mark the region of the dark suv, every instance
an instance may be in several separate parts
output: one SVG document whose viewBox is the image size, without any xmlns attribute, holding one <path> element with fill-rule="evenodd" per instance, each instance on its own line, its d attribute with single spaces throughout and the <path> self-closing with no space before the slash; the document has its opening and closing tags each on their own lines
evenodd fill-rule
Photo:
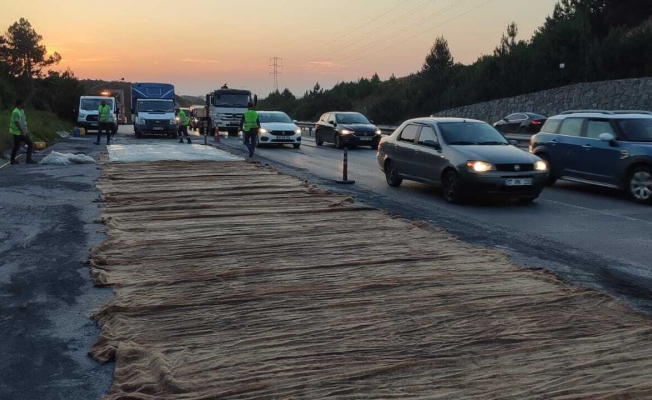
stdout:
<svg viewBox="0 0 652 400">
<path fill-rule="evenodd" d="M 377 149 L 381 138 L 381 130 L 370 121 L 362 114 L 355 112 L 330 112 L 322 115 L 316 126 L 315 133 L 315 138 L 317 146 L 322 146 L 324 142 L 330 142 L 340 149 L 346 146 L 369 146 L 373 149 Z"/>
<path fill-rule="evenodd" d="M 644 204 L 652 204 L 652 113 L 644 111 L 570 111 L 548 119 L 539 133 L 533 136 L 530 143 L 530 152 L 538 156 L 549 164 L 549 184 L 553 184 L 559 179 L 591 184 L 623 190 L 636 202 Z"/>
</svg>

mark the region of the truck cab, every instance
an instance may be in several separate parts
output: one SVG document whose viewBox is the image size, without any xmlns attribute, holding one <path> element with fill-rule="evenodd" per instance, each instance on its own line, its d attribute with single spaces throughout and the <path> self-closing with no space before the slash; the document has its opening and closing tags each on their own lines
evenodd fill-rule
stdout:
<svg viewBox="0 0 652 400">
<path fill-rule="evenodd" d="M 169 84 L 161 83 L 134 83 L 132 86 L 132 115 L 134 123 L 134 130 L 137 138 L 141 137 L 145 134 L 164 134 L 170 137 L 175 137 L 177 130 L 177 122 L 175 112 L 175 101 L 174 86 Z"/>
<path fill-rule="evenodd" d="M 116 99 L 112 97 L 102 96 L 81 96 L 79 102 L 77 124 L 78 125 L 84 128 L 88 131 L 93 130 L 99 130 L 99 106 L 103 99 L 110 108 L 110 117 L 113 125 L 112 132 L 114 135 L 118 129 L 118 122 L 116 117 L 117 111 L 117 106 Z"/>
<path fill-rule="evenodd" d="M 257 96 L 253 96 L 249 90 L 231 89 L 224 87 L 214 91 L 207 96 L 207 104 L 209 108 L 209 114 L 212 131 L 219 127 L 219 131 L 224 131 L 228 132 L 229 136 L 237 136 L 240 124 L 244 114 L 248 110 L 248 102 L 257 103 Z M 200 127 L 200 133 L 203 133 Z"/>
</svg>

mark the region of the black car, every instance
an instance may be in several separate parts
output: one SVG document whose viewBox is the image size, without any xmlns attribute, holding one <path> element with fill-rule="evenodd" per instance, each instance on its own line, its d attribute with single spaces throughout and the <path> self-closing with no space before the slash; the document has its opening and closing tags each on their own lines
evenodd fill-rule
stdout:
<svg viewBox="0 0 652 400">
<path fill-rule="evenodd" d="M 340 149 L 346 146 L 369 146 L 373 149 L 377 149 L 381 138 L 381 130 L 376 126 L 363 115 L 356 112 L 329 112 L 322 115 L 315 128 L 315 138 L 317 146 L 322 146 L 324 142 L 334 143 L 335 146 Z"/>
<path fill-rule="evenodd" d="M 446 200 L 452 203 L 460 202 L 469 197 L 481 195 L 511 198 L 516 198 L 525 203 L 530 203 L 538 197 L 546 185 L 547 179 L 547 164 L 539 158 L 516 147 L 506 140 L 503 135 L 486 123 L 480 121 L 454 118 L 423 118 L 405 121 L 391 136 L 381 139 L 377 156 L 380 167 L 385 173 L 387 182 L 390 186 L 399 187 L 403 179 L 416 181 L 441 186 Z"/>
<path fill-rule="evenodd" d="M 535 134 L 539 132 L 546 121 L 547 117 L 539 114 L 524 112 L 526 113 L 517 113 L 511 114 L 499 121 L 495 122 L 493 126 L 501 133 L 530 133 Z"/>
</svg>

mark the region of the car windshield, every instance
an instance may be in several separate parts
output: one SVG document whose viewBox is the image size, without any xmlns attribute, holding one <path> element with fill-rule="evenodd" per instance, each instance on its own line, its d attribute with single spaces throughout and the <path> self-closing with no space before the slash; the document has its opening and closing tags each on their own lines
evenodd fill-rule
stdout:
<svg viewBox="0 0 652 400">
<path fill-rule="evenodd" d="M 248 106 L 249 100 L 249 95 L 245 94 L 235 94 L 217 93 L 213 98 L 213 105 L 217 107 L 245 108 Z"/>
<path fill-rule="evenodd" d="M 102 99 L 83 99 L 81 102 L 81 109 L 84 110 L 89 111 L 94 110 L 92 111 L 97 111 L 101 103 Z M 111 99 L 104 99 L 106 103 L 109 107 L 113 108 L 113 100 Z"/>
<path fill-rule="evenodd" d="M 287 114 L 283 113 L 266 113 L 260 112 L 262 113 L 258 113 L 260 122 L 263 123 L 292 123 L 291 118 Z"/>
<path fill-rule="evenodd" d="M 439 126 L 445 142 L 450 145 L 508 145 L 509 143 L 499 132 L 489 125 L 484 123 L 470 122 L 452 122 L 450 123 L 440 123 Z"/>
<path fill-rule="evenodd" d="M 174 105 L 173 101 L 169 100 L 148 100 L 146 101 L 142 100 L 138 102 L 138 110 L 144 112 L 174 112 Z"/>
<path fill-rule="evenodd" d="M 624 140 L 636 142 L 652 142 L 652 118 L 646 118 L 644 119 L 624 119 L 619 121 L 618 123 L 625 136 Z"/>
<path fill-rule="evenodd" d="M 338 124 L 370 124 L 370 122 L 365 116 L 361 114 L 356 113 L 354 114 L 337 114 L 336 119 Z"/>
</svg>

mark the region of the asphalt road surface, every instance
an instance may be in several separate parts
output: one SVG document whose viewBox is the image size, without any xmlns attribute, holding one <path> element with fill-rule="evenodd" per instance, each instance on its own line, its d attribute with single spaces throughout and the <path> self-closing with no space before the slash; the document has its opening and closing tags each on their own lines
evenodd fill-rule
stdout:
<svg viewBox="0 0 652 400">
<path fill-rule="evenodd" d="M 304 178 L 315 184 L 355 195 L 357 200 L 410 219 L 427 221 L 467 241 L 508 253 L 517 264 L 530 268 L 543 268 L 554 273 L 567 282 L 593 288 L 610 293 L 640 310 L 652 314 L 652 236 L 652 208 L 635 204 L 616 191 L 571 183 L 563 182 L 545 190 L 541 197 L 532 205 L 521 205 L 515 202 L 495 201 L 456 205 L 446 203 L 438 189 L 418 183 L 406 182 L 399 188 L 389 188 L 377 164 L 375 151 L 367 148 L 349 150 L 349 178 L 357 182 L 353 185 L 337 185 L 334 181 L 341 178 L 343 153 L 330 145 L 316 146 L 312 137 L 306 136 L 300 150 L 289 147 L 256 148 L 256 157 L 259 161 L 277 166 L 281 171 Z M 222 137 L 220 146 L 243 156 L 246 152 L 241 139 Z"/>
</svg>

